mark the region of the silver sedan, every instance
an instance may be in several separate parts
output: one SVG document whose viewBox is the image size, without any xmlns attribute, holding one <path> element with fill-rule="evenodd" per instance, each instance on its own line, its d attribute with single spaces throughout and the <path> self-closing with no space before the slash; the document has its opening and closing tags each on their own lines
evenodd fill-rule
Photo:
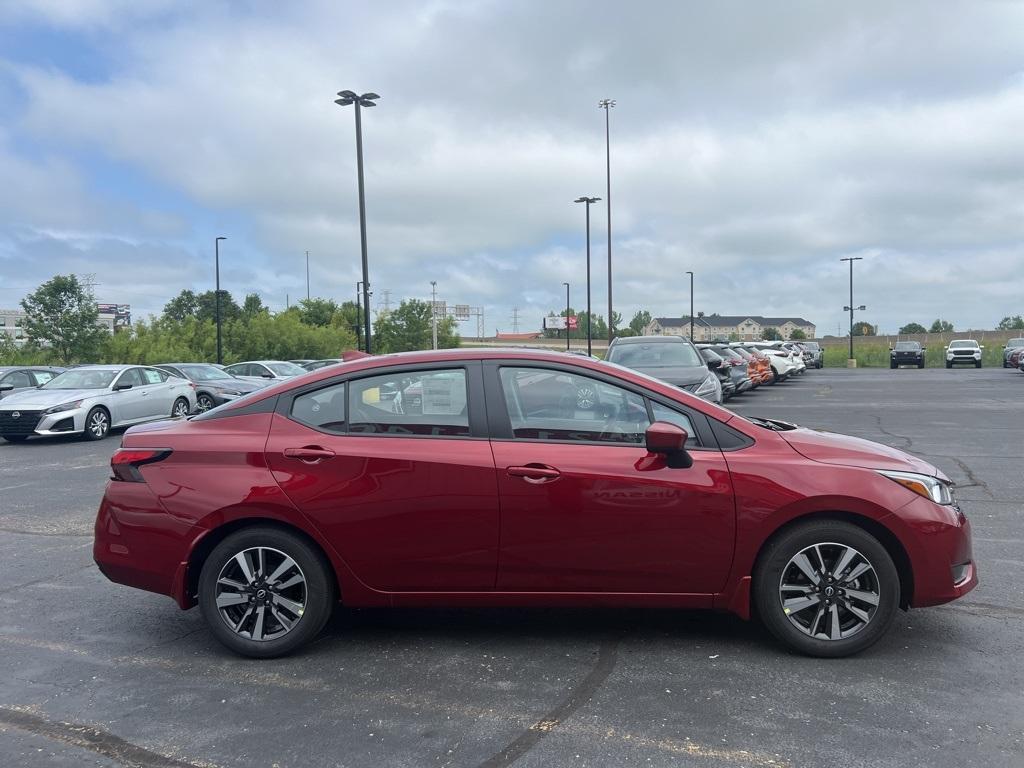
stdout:
<svg viewBox="0 0 1024 768">
<path fill-rule="evenodd" d="M 94 365 L 70 369 L 37 388 L 13 394 L 0 401 L 0 437 L 10 442 L 20 442 L 34 435 L 82 434 L 86 439 L 99 440 L 106 436 L 110 429 L 154 420 L 185 417 L 196 407 L 195 389 L 191 383 L 152 367 L 121 365 Z"/>
</svg>

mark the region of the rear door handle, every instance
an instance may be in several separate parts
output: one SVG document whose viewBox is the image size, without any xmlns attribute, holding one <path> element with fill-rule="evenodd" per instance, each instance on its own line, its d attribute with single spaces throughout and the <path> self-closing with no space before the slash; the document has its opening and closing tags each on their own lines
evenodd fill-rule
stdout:
<svg viewBox="0 0 1024 768">
<path fill-rule="evenodd" d="M 530 464 L 523 466 L 513 466 L 507 467 L 507 474 L 511 477 L 520 477 L 528 482 L 537 484 L 554 481 L 560 477 L 560 472 L 556 468 L 541 464 Z"/>
<path fill-rule="evenodd" d="M 317 446 L 307 446 L 298 448 L 285 448 L 282 453 L 285 458 L 298 459 L 306 463 L 312 464 L 335 457 L 335 451 Z"/>
</svg>

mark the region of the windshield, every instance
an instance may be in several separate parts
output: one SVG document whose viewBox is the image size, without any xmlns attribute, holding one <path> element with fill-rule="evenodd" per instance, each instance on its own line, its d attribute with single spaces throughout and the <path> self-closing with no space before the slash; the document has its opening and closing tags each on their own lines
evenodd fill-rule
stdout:
<svg viewBox="0 0 1024 768">
<path fill-rule="evenodd" d="M 957 341 L 952 341 L 949 348 L 974 348 L 978 346 L 977 342 L 972 340 L 961 340 Z"/>
<path fill-rule="evenodd" d="M 197 382 L 218 380 L 227 378 L 227 374 L 223 371 L 211 365 L 182 365 L 177 368 L 191 380 Z"/>
<path fill-rule="evenodd" d="M 40 388 L 54 390 L 101 389 L 108 388 L 114 378 L 120 371 L 113 370 L 78 369 L 68 371 L 58 375 L 45 384 Z"/>
<path fill-rule="evenodd" d="M 651 343 L 647 344 L 626 344 L 613 347 L 606 360 L 630 368 L 695 367 L 704 366 L 704 363 L 694 347 L 688 343 Z"/>
<path fill-rule="evenodd" d="M 918 342 L 897 342 L 894 348 L 898 351 L 916 351 L 920 349 L 920 346 Z"/>
<path fill-rule="evenodd" d="M 267 367 L 277 375 L 284 376 L 297 376 L 308 372 L 301 367 L 292 363 L 283 362 L 281 363 L 267 363 Z"/>
<path fill-rule="evenodd" d="M 1024 347 L 1024 338 L 1016 338 L 1008 340 L 1006 346 L 1010 348 Z"/>
</svg>

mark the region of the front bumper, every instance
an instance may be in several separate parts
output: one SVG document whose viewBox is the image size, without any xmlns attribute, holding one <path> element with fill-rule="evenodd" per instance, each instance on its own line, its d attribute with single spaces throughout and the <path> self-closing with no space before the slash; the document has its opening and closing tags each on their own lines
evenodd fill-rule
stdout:
<svg viewBox="0 0 1024 768">
<path fill-rule="evenodd" d="M 881 521 L 897 533 L 907 552 L 912 570 L 913 591 L 909 603 L 911 607 L 924 607 L 946 603 L 964 596 L 978 585 L 978 569 L 973 557 L 970 523 L 957 506 L 941 507 L 926 499 L 920 497 Z"/>
<path fill-rule="evenodd" d="M 51 436 L 73 434 L 84 432 L 87 412 L 85 408 L 78 408 L 50 414 L 37 411 L 14 411 L 20 414 L 18 419 L 11 418 L 12 412 L 5 412 L 5 416 L 0 421 L 0 436 L 9 434 L 16 436 Z"/>
<path fill-rule="evenodd" d="M 966 363 L 975 364 L 981 361 L 981 354 L 972 354 L 970 355 L 946 355 L 946 362 L 955 364 L 958 363 Z"/>
</svg>

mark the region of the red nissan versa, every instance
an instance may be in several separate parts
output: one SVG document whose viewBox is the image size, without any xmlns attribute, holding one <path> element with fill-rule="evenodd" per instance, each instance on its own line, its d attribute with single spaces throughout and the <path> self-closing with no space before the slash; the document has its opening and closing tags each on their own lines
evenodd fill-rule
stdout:
<svg viewBox="0 0 1024 768">
<path fill-rule="evenodd" d="M 193 418 L 134 427 L 124 434 L 95 524 L 94 560 L 112 581 L 172 596 L 183 609 L 198 604 L 212 634 L 237 653 L 263 658 L 284 654 L 316 637 L 337 602 L 350 606 L 654 606 L 727 610 L 747 618 L 755 611 L 779 640 L 802 653 L 841 657 L 867 648 L 885 632 L 898 607 L 937 605 L 957 598 L 977 586 L 968 522 L 953 499 L 950 481 L 933 466 L 901 451 L 856 438 L 814 431 L 778 421 L 747 419 L 643 374 L 574 355 L 530 351 L 456 350 L 357 359 L 270 386 Z"/>
</svg>

